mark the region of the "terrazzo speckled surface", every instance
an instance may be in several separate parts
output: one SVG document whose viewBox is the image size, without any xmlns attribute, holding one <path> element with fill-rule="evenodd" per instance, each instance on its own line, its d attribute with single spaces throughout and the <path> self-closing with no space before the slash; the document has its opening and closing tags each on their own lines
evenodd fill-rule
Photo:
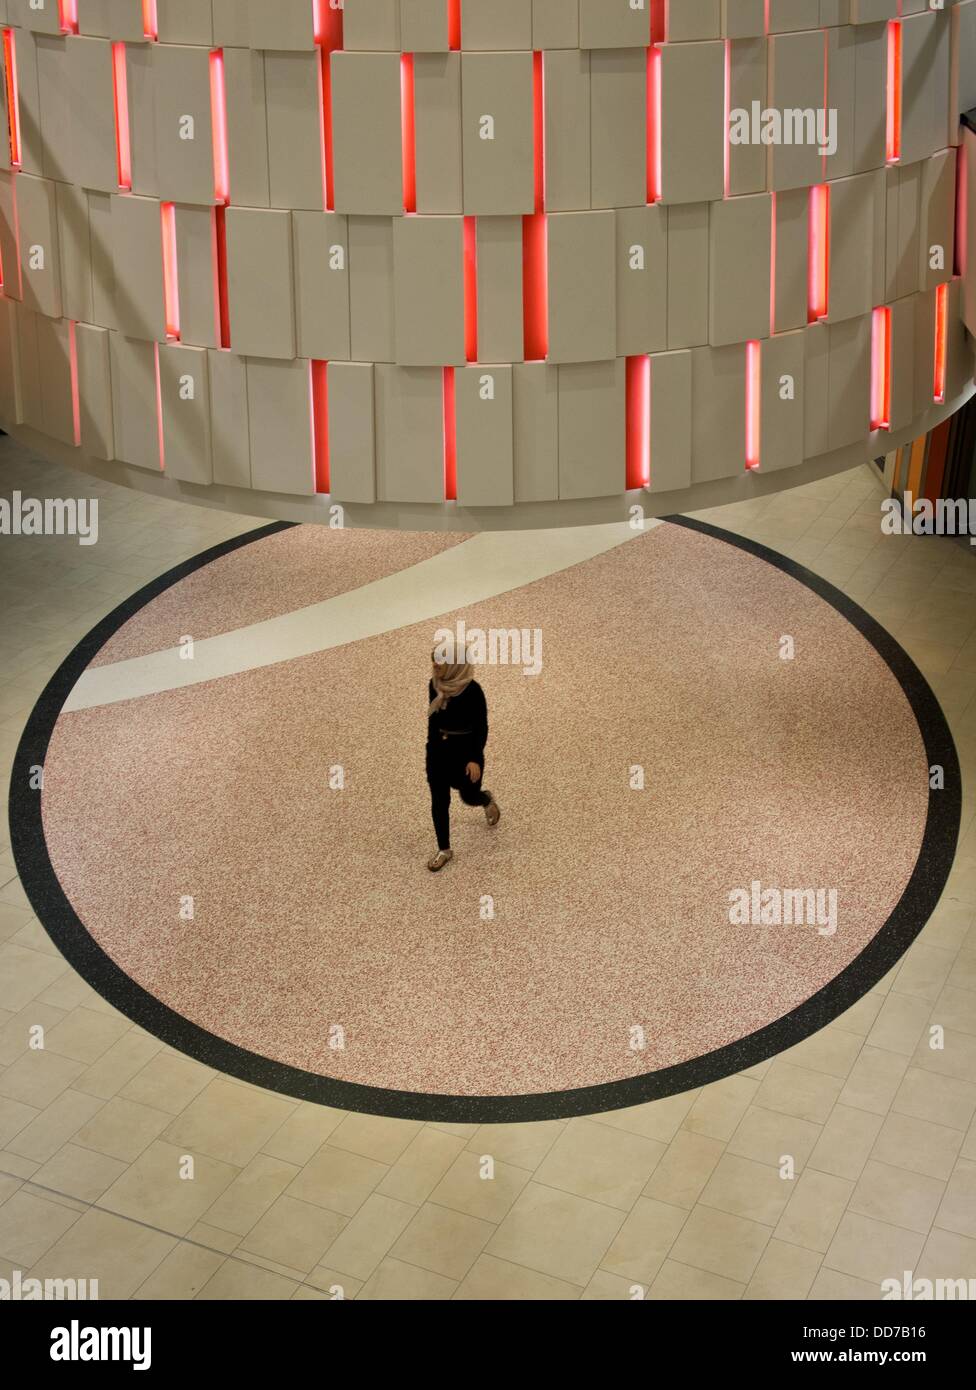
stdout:
<svg viewBox="0 0 976 1390">
<path fill-rule="evenodd" d="M 248 1051 L 304 1070 L 368 1086 L 455 1096 L 516 1096 L 617 1082 L 699 1057 L 776 1022 L 833 980 L 873 940 L 901 899 L 918 860 L 928 805 L 927 760 L 917 722 L 900 683 L 875 648 L 822 597 L 765 561 L 699 532 L 667 525 L 574 568 L 431 623 L 192 688 L 60 716 L 45 761 L 43 819 L 52 864 L 74 909 L 102 948 L 133 980 L 183 1018 Z M 503 666 L 483 672 L 492 722 L 486 779 L 504 807 L 501 827 L 490 833 L 481 814 L 454 806 L 456 861 L 436 879 L 423 866 L 432 844 L 423 763 L 426 660 L 434 628 L 463 616 L 468 626 L 541 628 L 545 669 L 535 679 Z M 834 937 L 810 927 L 731 926 L 727 894 L 757 878 L 764 886 L 836 888 L 841 922 Z M 343 764 L 346 790 L 328 790 L 328 770 Z M 630 790 L 629 769 L 644 766 L 646 790 Z M 780 660 L 780 637 L 795 639 L 796 660 Z M 195 898 L 194 922 L 178 916 L 183 894 Z M 633 1026 L 646 1029 L 646 1050 L 629 1049 Z M 335 1024 L 344 1029 L 345 1051 L 327 1045 Z M 480 914 L 485 894 L 494 900 L 493 920 Z"/>
<path fill-rule="evenodd" d="M 382 531 L 333 529 L 323 526 L 304 525 L 288 528 L 220 558 L 183 579 L 129 619 L 103 647 L 91 664 L 99 666 L 177 646 L 186 634 L 199 641 L 336 596 L 412 566 L 467 540 L 467 533 L 401 533 L 401 543 L 393 548 Z"/>
</svg>

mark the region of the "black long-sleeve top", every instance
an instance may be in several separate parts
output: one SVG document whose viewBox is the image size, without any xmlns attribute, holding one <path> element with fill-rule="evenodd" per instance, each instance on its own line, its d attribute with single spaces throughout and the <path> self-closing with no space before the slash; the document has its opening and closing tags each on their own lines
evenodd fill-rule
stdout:
<svg viewBox="0 0 976 1390">
<path fill-rule="evenodd" d="M 466 763 L 472 761 L 484 766 L 484 751 L 489 732 L 486 698 L 478 681 L 473 680 L 460 694 L 451 698 L 445 707 L 435 712 L 428 720 L 428 746 L 435 745 L 458 756 Z M 465 735 L 442 740 L 440 734 L 442 730 Z M 430 703 L 437 697 L 434 685 L 430 681 L 428 690 Z"/>
</svg>

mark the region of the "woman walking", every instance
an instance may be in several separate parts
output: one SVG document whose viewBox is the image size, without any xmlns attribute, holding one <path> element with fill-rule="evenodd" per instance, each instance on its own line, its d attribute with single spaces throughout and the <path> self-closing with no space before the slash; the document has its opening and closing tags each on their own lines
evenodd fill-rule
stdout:
<svg viewBox="0 0 976 1390">
<path fill-rule="evenodd" d="M 466 805 L 483 807 L 489 827 L 497 825 L 501 812 L 491 793 L 482 787 L 484 751 L 488 736 L 487 706 L 483 690 L 473 676 L 473 668 L 462 649 L 454 653 L 461 660 L 454 664 L 438 662 L 434 653 L 432 678 L 429 684 L 428 734 L 426 753 L 426 772 L 431 794 L 431 808 L 438 850 L 428 861 L 428 870 L 438 872 L 454 857 L 450 845 L 450 804 L 452 788 L 458 791 Z"/>
</svg>

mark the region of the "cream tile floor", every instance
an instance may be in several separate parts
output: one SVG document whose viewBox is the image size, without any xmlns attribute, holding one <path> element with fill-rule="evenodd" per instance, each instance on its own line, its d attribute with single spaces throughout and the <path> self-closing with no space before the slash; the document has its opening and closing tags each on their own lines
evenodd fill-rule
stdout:
<svg viewBox="0 0 976 1390">
<path fill-rule="evenodd" d="M 866 468 L 780 495 L 700 514 L 799 560 L 858 600 L 906 647 L 932 684 L 952 725 L 964 771 L 963 833 L 952 876 L 935 915 L 899 966 L 835 1024 L 769 1062 L 710 1086 L 626 1111 L 563 1122 L 482 1127 L 387 1120 L 307 1105 L 217 1074 L 150 1037 L 111 1008 L 63 961 L 34 918 L 14 872 L 5 825 L 0 833 L 0 1273 L 99 1278 L 101 1297 L 149 1299 L 464 1299 L 873 1299 L 886 1276 L 976 1278 L 976 551 L 942 540 L 880 535 L 881 480 Z M 4 615 L 0 640 L 0 756 L 5 782 L 24 719 L 58 661 L 112 607 L 153 576 L 210 545 L 254 527 L 255 520 L 148 498 L 74 475 L 1 439 L 0 495 L 98 496 L 101 526 L 99 545 L 83 549 L 71 538 L 0 538 Z M 28 1028 L 45 1028 L 44 1050 L 26 1048 Z M 927 1045 L 933 1023 L 945 1027 L 944 1050 Z M 792 1157 L 794 1177 L 780 1176 L 783 1157 Z M 480 1176 L 486 1155 L 494 1161 L 494 1178 Z M 193 1178 L 178 1176 L 189 1156 Z"/>
</svg>

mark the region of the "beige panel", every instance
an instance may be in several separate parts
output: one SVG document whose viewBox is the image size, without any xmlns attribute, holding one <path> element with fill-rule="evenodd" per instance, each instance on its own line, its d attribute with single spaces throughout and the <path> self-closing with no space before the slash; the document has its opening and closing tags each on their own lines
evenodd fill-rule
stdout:
<svg viewBox="0 0 976 1390">
<path fill-rule="evenodd" d="M 829 365 L 828 448 L 832 450 L 857 441 L 867 436 L 870 431 L 870 405 L 872 317 L 869 313 L 861 318 L 828 325 L 829 339 Z"/>
<path fill-rule="evenodd" d="M 23 302 L 26 308 L 49 317 L 60 318 L 62 311 L 61 277 L 56 205 L 56 187 L 53 182 L 24 173 L 17 176 L 16 189 L 20 244 Z"/>
<path fill-rule="evenodd" d="M 113 258 L 112 195 L 92 192 L 88 194 L 89 218 L 91 237 L 93 321 L 103 327 L 117 328 L 117 319 L 115 301 L 115 272 Z"/>
<path fill-rule="evenodd" d="M 746 382 L 745 372 L 746 349 L 744 344 L 717 348 L 705 347 L 696 349 L 692 354 L 693 391 L 692 412 L 692 483 L 735 476 L 745 470 Z"/>
<path fill-rule="evenodd" d="M 952 33 L 950 75 L 949 110 L 949 142 L 955 144 L 960 142 L 960 127 L 957 113 L 967 111 L 976 107 L 976 0 L 958 0 L 951 12 L 950 20 Z"/>
<path fill-rule="evenodd" d="M 209 51 L 205 48 L 155 44 L 150 49 L 155 107 L 155 125 L 157 190 L 159 198 L 169 201 L 203 204 L 214 202 L 214 161 L 212 131 Z"/>
<path fill-rule="evenodd" d="M 455 374 L 457 475 L 457 499 L 460 506 L 512 506 L 514 499 L 513 370 L 511 365 L 479 365 L 457 370 Z"/>
<path fill-rule="evenodd" d="M 905 16 L 902 22 L 902 142 L 901 157 L 903 164 L 912 164 L 947 145 L 949 124 L 950 50 L 951 27 L 948 11 Z"/>
<path fill-rule="evenodd" d="M 71 184 L 59 183 L 56 187 L 56 193 L 63 307 L 65 317 L 90 323 L 94 318 L 92 289 L 91 244 L 88 209 L 88 197 L 85 191 Z"/>
<path fill-rule="evenodd" d="M 200 484 L 210 484 L 213 479 L 210 422 L 210 399 L 207 349 L 168 343 L 159 348 L 160 392 L 163 428 L 165 471 L 169 477 Z"/>
<path fill-rule="evenodd" d="M 120 331 L 131 338 L 164 340 L 166 335 L 163 291 L 161 214 L 158 200 L 132 195 L 111 197 L 111 242 L 114 270 L 115 317 Z"/>
<path fill-rule="evenodd" d="M 827 101 L 828 111 L 836 112 L 836 153 L 827 155 L 826 164 L 827 180 L 849 176 L 855 172 L 855 86 L 857 30 L 846 24 L 827 29 L 828 61 L 827 73 L 828 77 Z"/>
<path fill-rule="evenodd" d="M 921 288 L 919 274 L 921 259 L 921 202 L 922 168 L 918 165 L 901 168 L 898 189 L 898 222 L 895 297 L 900 298 L 914 293 Z"/>
<path fill-rule="evenodd" d="M 518 217 L 480 217 L 476 223 L 477 249 L 477 274 L 478 358 L 490 362 L 521 362 L 524 356 L 522 219 Z"/>
<path fill-rule="evenodd" d="M 357 361 L 393 362 L 394 358 L 394 262 L 392 222 L 389 218 L 349 217 L 348 222 L 349 250 L 351 357 Z"/>
<path fill-rule="evenodd" d="M 650 37 L 650 3 L 640 10 L 633 9 L 628 0 L 579 0 L 580 46 L 584 48 L 605 49 L 629 46 L 647 47 Z"/>
<path fill-rule="evenodd" d="M 921 171 L 920 274 L 919 285 L 924 288 L 931 288 L 944 281 L 953 268 L 955 247 L 956 151 L 951 149 L 937 154 L 922 164 Z"/>
<path fill-rule="evenodd" d="M 396 361 L 403 366 L 432 366 L 465 363 L 464 226 L 461 217 L 417 217 L 396 218 L 393 225 L 394 241 L 394 312 Z"/>
<path fill-rule="evenodd" d="M 622 358 L 606 362 L 563 364 L 559 368 L 559 497 L 564 498 L 585 498 L 614 495 L 624 492 L 626 483 L 626 364 Z"/>
<path fill-rule="evenodd" d="M 213 17 L 211 0 L 156 0 L 158 40 L 163 44 L 194 44 L 208 46 L 213 43 Z M 236 0 L 239 7 L 242 0 Z"/>
<path fill-rule="evenodd" d="M 41 134 L 40 107 L 35 34 L 25 29 L 14 30 L 20 117 L 21 143 L 21 167 L 26 172 L 42 174 L 44 161 Z"/>
<path fill-rule="evenodd" d="M 716 346 L 767 337 L 770 327 L 771 243 L 771 197 L 766 193 L 717 201 L 711 208 L 709 238 L 709 342 Z"/>
<path fill-rule="evenodd" d="M 578 48 L 580 39 L 579 0 L 532 0 L 532 47 L 538 51 L 565 48 Z"/>
<path fill-rule="evenodd" d="M 647 64 L 644 50 L 594 50 L 590 55 L 591 83 L 591 203 L 594 208 L 647 205 L 647 127 L 646 114 Z"/>
<path fill-rule="evenodd" d="M 900 172 L 898 165 L 890 165 L 884 170 L 885 204 L 885 261 L 884 290 L 882 298 L 885 302 L 897 298 L 897 288 L 899 220 Z"/>
<path fill-rule="evenodd" d="M 887 24 L 871 24 L 858 28 L 855 40 L 855 114 L 854 169 L 858 172 L 884 166 L 886 150 L 886 120 Z"/>
<path fill-rule="evenodd" d="M 214 43 L 218 46 L 247 48 L 250 42 L 248 5 L 239 0 L 212 0 L 214 35 Z"/>
<path fill-rule="evenodd" d="M 804 461 L 804 395 L 805 333 L 803 329 L 770 338 L 763 343 L 761 349 L 760 469 L 764 472 L 795 466 Z"/>
<path fill-rule="evenodd" d="M 531 4 L 523 0 L 461 0 L 462 46 L 465 50 L 530 50 L 533 44 Z"/>
<path fill-rule="evenodd" d="M 655 354 L 651 359 L 650 478 L 650 492 L 658 492 L 691 486 L 692 358 L 688 350 Z"/>
<path fill-rule="evenodd" d="M 708 339 L 709 204 L 672 205 L 667 209 L 668 221 L 668 348 L 675 349 L 691 347 L 706 343 Z"/>
<path fill-rule="evenodd" d="M 236 487 L 251 488 L 247 379 L 245 359 L 229 351 L 210 350 L 209 355 L 211 438 L 214 483 Z"/>
<path fill-rule="evenodd" d="M 75 441 L 70 336 L 70 325 L 65 321 L 36 316 L 35 322 L 42 411 L 41 427 L 45 433 L 62 443 L 74 447 Z"/>
<path fill-rule="evenodd" d="M 672 4 L 667 7 L 667 39 L 669 43 L 719 38 L 722 33 L 722 0 L 694 0 L 683 4 Z M 811 0 L 816 5 L 819 0 Z M 771 0 L 774 5 L 778 0 Z"/>
<path fill-rule="evenodd" d="M 345 0 L 343 20 L 343 43 L 346 50 L 399 51 L 401 46 L 400 35 L 400 0 Z"/>
<path fill-rule="evenodd" d="M 914 296 L 915 316 L 914 346 L 915 350 L 914 374 L 915 386 L 915 409 L 930 407 L 934 402 L 935 345 L 937 296 L 935 290 L 921 292 Z"/>
<path fill-rule="evenodd" d="M 601 362 L 616 355 L 616 281 L 615 214 L 611 212 L 552 213 L 548 219 L 549 360 L 555 363 Z"/>
<path fill-rule="evenodd" d="M 444 0 L 400 0 L 400 35 L 402 47 L 405 52 L 417 53 L 446 52 L 449 48 L 448 3 Z"/>
<path fill-rule="evenodd" d="M 915 412 L 915 355 L 916 299 L 912 297 L 898 301 L 891 306 L 891 354 L 890 427 L 893 432 L 909 426 Z M 927 403 L 921 402 L 923 409 Z"/>
<path fill-rule="evenodd" d="M 767 84 L 767 47 L 765 39 L 742 39 L 731 44 L 730 67 L 730 111 L 742 110 L 751 113 L 754 101 L 759 103 L 759 109 L 765 108 Z M 766 148 L 760 143 L 735 144 L 730 141 L 728 154 L 729 164 L 729 191 L 732 196 L 758 192 L 766 189 L 767 159 Z"/>
<path fill-rule="evenodd" d="M 964 187 L 966 191 L 965 212 L 963 224 L 966 230 L 966 245 L 959 249 L 965 269 L 962 285 L 962 312 L 964 321 L 970 333 L 976 338 L 976 133 L 966 128 L 964 132 L 964 141 L 960 156 L 965 162 Z"/>
<path fill-rule="evenodd" d="M 330 477 L 330 495 L 339 502 L 372 503 L 376 498 L 375 457 L 374 370 L 372 363 L 330 362 L 328 366 L 328 402 Z"/>
<path fill-rule="evenodd" d="M 467 53 L 462 56 L 462 107 L 464 208 L 465 214 L 528 214 L 535 210 L 533 96 L 533 60 L 530 53 Z M 493 129 L 494 139 L 481 138 Z"/>
<path fill-rule="evenodd" d="M 548 211 L 581 210 L 590 206 L 590 132 L 591 114 L 590 91 L 590 52 L 566 49 L 544 53 L 545 89 L 545 206 Z"/>
<path fill-rule="evenodd" d="M 900 0 L 850 0 L 850 23 L 857 25 L 872 24 L 880 20 L 893 18 L 898 15 L 900 7 Z"/>
<path fill-rule="evenodd" d="M 250 45 L 255 49 L 270 50 L 285 50 L 312 49 L 314 45 L 313 20 L 313 7 L 309 0 L 275 0 L 270 4 L 265 0 L 239 0 L 248 7 Z"/>
<path fill-rule="evenodd" d="M 265 74 L 271 207 L 322 210 L 325 202 L 321 132 L 320 87 L 320 58 L 318 52 L 265 53 Z M 335 149 L 339 149 L 343 121 L 353 114 L 340 105 L 335 107 Z M 354 118 L 363 119 L 364 112 L 358 112 Z M 336 185 L 337 201 L 339 182 L 337 176 Z"/>
<path fill-rule="evenodd" d="M 808 255 L 809 195 L 807 190 L 791 190 L 774 195 L 776 232 L 775 331 L 782 332 L 802 327 L 808 320 Z"/>
<path fill-rule="evenodd" d="M 462 208 L 461 145 L 461 59 L 458 53 L 415 54 L 414 73 L 415 160 L 417 210 L 422 213 L 460 213 Z"/>
<path fill-rule="evenodd" d="M 947 319 L 947 362 L 946 399 L 950 401 L 957 398 L 973 382 L 973 357 L 972 346 L 962 322 L 961 305 L 962 294 L 960 281 L 954 280 L 948 285 Z"/>
<path fill-rule="evenodd" d="M 56 38 L 38 38 L 36 48 L 41 132 L 42 172 L 46 177 L 62 180 L 73 180 L 73 171 L 71 165 L 72 143 L 69 124 L 76 118 L 68 100 L 67 67 L 68 63 L 65 37 Z"/>
<path fill-rule="evenodd" d="M 823 109 L 825 36 L 818 28 L 812 32 L 780 34 L 769 39 L 769 104 L 782 112 L 788 110 L 814 112 Z M 779 191 L 818 184 L 823 178 L 823 157 L 813 129 L 791 130 L 793 139 L 801 138 L 803 143 L 785 143 L 787 129 L 784 115 L 783 142 L 768 145 L 769 188 Z"/>
<path fill-rule="evenodd" d="M 116 457 L 128 463 L 155 471 L 160 469 L 155 350 L 156 345 L 112 332 L 110 336 L 114 440 Z"/>
<path fill-rule="evenodd" d="M 6 428 L 23 422 L 23 414 L 20 383 L 19 345 L 16 331 L 15 302 L 0 296 L 0 426 Z"/>
<path fill-rule="evenodd" d="M 181 339 L 185 343 L 206 347 L 218 347 L 220 342 L 219 311 L 216 287 L 216 209 L 205 207 L 176 206 L 175 213 Z"/>
<path fill-rule="evenodd" d="M 443 372 L 440 368 L 420 367 L 401 367 L 377 364 L 375 374 L 377 498 L 384 501 L 441 503 L 444 499 L 445 487 Z"/>
<path fill-rule="evenodd" d="M 240 48 L 224 48 L 224 64 L 227 120 L 228 164 L 231 200 L 243 206 L 267 207 L 270 200 L 270 187 L 264 57 L 262 53 Z"/>
<path fill-rule="evenodd" d="M 723 198 L 724 189 L 724 79 L 725 45 L 719 42 L 664 45 L 661 51 L 661 109 L 663 129 L 670 134 L 662 142 L 661 196 L 667 203 L 691 203 Z"/>
<path fill-rule="evenodd" d="M 126 49 L 126 55 L 133 192 L 148 196 L 157 196 L 157 185 L 154 90 L 152 77 L 154 45 L 149 44 L 129 44 Z"/>
<path fill-rule="evenodd" d="M 37 346 L 37 332 L 38 316 L 27 310 L 19 303 L 12 303 L 17 344 L 16 357 L 19 367 L 19 397 L 23 420 L 27 425 L 40 431 L 44 429 L 44 411 Z"/>
<path fill-rule="evenodd" d="M 17 233 L 16 200 L 16 183 L 19 176 L 13 172 L 0 171 L 0 266 L 2 270 L 3 290 L 7 298 L 20 299 L 22 295 Z"/>
<path fill-rule="evenodd" d="M 825 26 L 846 26 L 850 20 L 850 0 L 820 0 L 820 23 Z"/>
<path fill-rule="evenodd" d="M 829 218 L 829 321 L 833 322 L 869 313 L 874 304 L 874 259 L 876 252 L 883 253 L 883 247 L 875 246 L 876 201 L 883 196 L 884 174 L 879 171 L 836 181 L 830 185 Z"/>
<path fill-rule="evenodd" d="M 142 0 L 104 0 L 104 12 L 107 31 L 110 37 L 143 46 L 145 42 L 143 10 Z M 87 0 L 81 0 L 80 8 Z"/>
<path fill-rule="evenodd" d="M 76 329 L 81 447 L 85 454 L 102 460 L 112 460 L 115 456 L 110 349 L 111 334 L 108 330 L 79 322 Z"/>
<path fill-rule="evenodd" d="M 8 18 L 10 23 L 43 34 L 60 34 L 60 21 L 58 0 L 8 0 Z"/>
<path fill-rule="evenodd" d="M 817 322 L 808 326 L 804 331 L 805 351 L 804 386 L 804 454 L 809 458 L 825 453 L 828 448 L 829 374 L 830 327 L 824 322 Z"/>
<path fill-rule="evenodd" d="M 789 31 L 808 30 L 820 27 L 820 0 L 769 0 L 769 33 L 776 34 Z"/>
<path fill-rule="evenodd" d="M 403 208 L 400 59 L 393 54 L 332 53 L 332 92 L 335 210 L 359 214 L 400 214 Z"/>
<path fill-rule="evenodd" d="M 103 39 L 69 36 L 66 42 L 66 79 L 73 118 L 66 133 L 71 146 L 69 158 L 74 181 L 85 188 L 113 193 L 118 187 L 118 177 L 113 97 L 113 73 L 111 44 Z"/>
<path fill-rule="evenodd" d="M 659 203 L 641 208 L 621 208 L 616 215 L 616 278 L 617 356 L 627 356 L 659 351 L 667 347 L 668 281 L 668 209 Z"/>
<path fill-rule="evenodd" d="M 293 294 L 293 267 L 291 214 L 284 211 L 231 208 L 226 213 L 227 247 L 227 271 L 231 345 L 239 354 L 292 359 L 296 352 Z"/>
<path fill-rule="evenodd" d="M 322 360 L 349 359 L 350 351 L 349 250 L 347 218 L 338 214 L 300 211 L 293 213 L 295 302 L 298 356 Z"/>
<path fill-rule="evenodd" d="M 285 361 L 249 357 L 246 365 L 252 485 L 257 490 L 297 495 L 311 495 L 315 492 L 311 423 L 311 376 L 309 363 L 303 360 Z"/>
<path fill-rule="evenodd" d="M 559 445 L 558 380 L 559 369 L 544 363 L 527 363 L 513 366 L 513 399 L 515 502 L 526 502 L 555 500 L 559 493 L 558 451 Z"/>
<path fill-rule="evenodd" d="M 724 37 L 735 38 L 759 37 L 765 35 L 765 0 L 721 0 L 722 8 L 722 33 Z"/>
</svg>

